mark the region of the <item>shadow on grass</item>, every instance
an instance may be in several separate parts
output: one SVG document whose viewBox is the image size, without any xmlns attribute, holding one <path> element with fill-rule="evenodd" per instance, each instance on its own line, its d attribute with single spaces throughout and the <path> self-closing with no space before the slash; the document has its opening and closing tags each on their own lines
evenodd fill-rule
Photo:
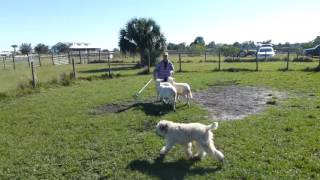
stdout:
<svg viewBox="0 0 320 180">
<path fill-rule="evenodd" d="M 312 68 L 308 67 L 302 70 L 305 72 L 320 72 L 320 66 L 319 66 Z"/>
<path fill-rule="evenodd" d="M 166 114 L 172 111 L 172 106 L 166 105 L 161 104 L 152 102 L 139 102 L 137 103 L 129 104 L 128 106 L 118 110 L 116 113 L 120 113 L 128 110 L 132 108 L 138 109 L 143 111 L 146 115 L 155 116 L 161 116 Z"/>
<path fill-rule="evenodd" d="M 220 69 L 221 72 L 257 72 L 256 69 L 239 68 L 229 68 L 225 69 Z M 219 72 L 219 69 L 215 68 L 217 69 L 211 70 L 214 72 Z"/>
<path fill-rule="evenodd" d="M 187 160 L 181 159 L 177 161 L 173 162 L 163 162 L 157 158 L 154 162 L 150 162 L 146 160 L 136 160 L 132 161 L 128 164 L 127 168 L 134 171 L 138 171 L 142 173 L 147 174 L 151 176 L 157 177 L 162 180 L 168 180 L 172 179 L 179 180 L 185 179 L 186 176 L 193 175 L 203 175 L 209 173 L 215 172 L 221 170 L 221 167 L 196 168 L 192 168 L 192 165 L 197 161 L 191 160 Z"/>
<path fill-rule="evenodd" d="M 110 68 L 111 71 L 115 71 L 128 70 L 140 69 L 139 67 L 133 66 L 126 66 L 124 67 L 114 67 Z M 104 68 L 100 69 L 86 70 L 78 71 L 81 73 L 98 73 L 107 72 L 110 70 L 107 68 Z"/>
</svg>

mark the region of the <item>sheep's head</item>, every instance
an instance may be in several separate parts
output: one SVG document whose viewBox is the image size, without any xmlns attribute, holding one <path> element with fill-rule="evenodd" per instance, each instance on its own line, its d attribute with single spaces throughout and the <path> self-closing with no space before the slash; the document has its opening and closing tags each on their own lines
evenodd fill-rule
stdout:
<svg viewBox="0 0 320 180">
<path fill-rule="evenodd" d="M 168 81 L 170 84 L 174 84 L 176 82 L 173 80 L 176 80 L 172 77 L 168 77 Z"/>
</svg>

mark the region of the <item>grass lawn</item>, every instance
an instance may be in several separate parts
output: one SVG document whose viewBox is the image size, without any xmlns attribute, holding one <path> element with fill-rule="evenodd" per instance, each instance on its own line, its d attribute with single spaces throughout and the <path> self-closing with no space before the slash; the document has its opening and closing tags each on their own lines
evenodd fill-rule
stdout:
<svg viewBox="0 0 320 180">
<path fill-rule="evenodd" d="M 98 106 L 110 103 L 132 100 L 132 95 L 150 79 L 150 75 L 134 75 L 141 70 L 123 67 L 116 69 L 123 76 L 119 78 L 89 81 L 81 80 L 77 81 L 70 86 L 59 86 L 48 88 L 41 88 L 40 92 L 14 98 L 7 98 L 0 100 L 0 179 L 147 179 L 320 179 L 320 72 L 306 72 L 300 71 L 306 67 L 315 67 L 318 63 L 297 63 L 291 64 L 292 71 L 283 72 L 277 70 L 286 66 L 284 62 L 260 63 L 261 72 L 249 71 L 243 69 L 255 69 L 255 63 L 223 63 L 223 69 L 238 68 L 240 72 L 211 71 L 217 67 L 217 63 L 183 63 L 183 73 L 175 73 L 176 80 L 190 83 L 193 90 L 207 89 L 208 85 L 223 81 L 237 81 L 240 86 L 261 86 L 280 91 L 285 91 L 290 94 L 289 98 L 274 106 L 270 105 L 263 113 L 247 117 L 243 120 L 220 122 L 220 127 L 214 132 L 216 147 L 223 152 L 226 158 L 225 164 L 221 168 L 216 161 L 208 157 L 202 161 L 195 162 L 187 160 L 182 148 L 177 146 L 170 152 L 162 164 L 154 161 L 165 142 L 154 133 L 154 125 L 161 119 L 166 119 L 178 122 L 199 122 L 209 124 L 211 120 L 207 118 L 207 112 L 194 103 L 190 108 L 178 103 L 177 112 L 166 112 L 160 116 L 153 111 L 163 111 L 163 106 L 156 104 L 141 105 L 120 113 L 100 113 L 95 110 Z M 0 72 L 1 92 L 9 93 L 14 90 L 20 78 L 28 78 L 29 69 L 13 72 L 8 70 Z M 60 73 L 71 71 L 71 66 L 45 67 L 38 68 L 37 72 L 41 81 L 49 81 Z M 106 64 L 91 64 L 89 65 L 77 65 L 77 70 L 80 77 L 105 74 Z M 146 89 L 141 98 L 148 98 L 155 95 L 154 85 Z M 174 65 L 178 70 L 178 64 Z"/>
</svg>

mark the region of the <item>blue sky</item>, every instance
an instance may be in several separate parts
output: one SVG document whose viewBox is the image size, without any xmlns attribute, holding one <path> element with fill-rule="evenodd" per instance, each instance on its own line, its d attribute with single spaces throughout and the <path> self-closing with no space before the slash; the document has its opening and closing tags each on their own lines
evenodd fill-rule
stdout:
<svg viewBox="0 0 320 180">
<path fill-rule="evenodd" d="M 153 18 L 160 26 L 168 42 L 178 43 L 183 42 L 190 43 L 197 36 L 203 36 L 206 42 L 214 41 L 218 43 L 232 43 L 236 41 L 242 42 L 248 40 L 260 41 L 272 39 L 274 43 L 297 42 L 305 42 L 313 39 L 320 34 L 320 0 L 201 0 L 119 0 L 115 1 L 97 0 L 0 0 L 0 20 L 1 24 L 0 39 L 0 51 L 11 50 L 10 44 L 32 43 L 33 46 L 39 43 L 50 45 L 60 42 L 88 42 L 99 47 L 111 49 L 118 47 L 119 30 L 133 17 L 142 17 Z"/>
</svg>

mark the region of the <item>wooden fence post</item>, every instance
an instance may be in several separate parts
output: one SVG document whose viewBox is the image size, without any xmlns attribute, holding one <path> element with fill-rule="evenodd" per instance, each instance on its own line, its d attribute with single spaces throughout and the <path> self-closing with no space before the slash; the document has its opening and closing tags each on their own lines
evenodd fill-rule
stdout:
<svg viewBox="0 0 320 180">
<path fill-rule="evenodd" d="M 14 71 L 15 70 L 15 50 L 12 56 L 13 66 Z"/>
<path fill-rule="evenodd" d="M 258 62 L 258 53 L 256 53 L 256 71 L 259 71 Z"/>
<path fill-rule="evenodd" d="M 218 55 L 219 56 L 218 67 L 219 72 L 221 69 L 221 53 L 220 49 Z"/>
<path fill-rule="evenodd" d="M 31 64 L 32 78 L 32 83 L 34 89 L 36 87 L 35 76 L 34 67 L 34 63 L 32 59 Z"/>
<path fill-rule="evenodd" d="M 52 60 L 52 64 L 54 65 L 54 56 L 52 52 L 51 56 Z"/>
<path fill-rule="evenodd" d="M 79 52 L 80 64 L 82 64 L 81 53 L 80 49 Z"/>
<path fill-rule="evenodd" d="M 42 66 L 41 61 L 40 53 L 38 53 L 38 55 L 39 65 Z"/>
<path fill-rule="evenodd" d="M 108 75 L 110 79 L 111 77 L 111 73 L 110 60 L 110 54 L 109 53 L 107 54 L 108 58 L 107 56 L 108 64 Z"/>
<path fill-rule="evenodd" d="M 89 58 L 90 54 L 90 52 L 91 51 L 87 50 L 87 64 L 89 64 L 90 60 L 90 56 Z"/>
<path fill-rule="evenodd" d="M 179 72 L 182 72 L 181 57 L 181 53 L 179 51 Z"/>
<path fill-rule="evenodd" d="M 27 54 L 27 58 L 29 67 L 30 67 L 30 58 L 28 52 Z"/>
<path fill-rule="evenodd" d="M 73 74 L 74 79 L 76 79 L 76 74 L 75 67 L 74 58 L 72 58 L 72 62 Z"/>
<path fill-rule="evenodd" d="M 98 54 L 99 52 L 99 63 L 101 61 L 100 54 L 101 50 L 99 50 Z"/>
<path fill-rule="evenodd" d="M 3 57 L 3 61 L 4 69 L 6 69 L 6 64 L 5 63 L 6 59 L 5 58 L 7 57 Z"/>
<path fill-rule="evenodd" d="M 289 70 L 289 66 L 290 54 L 290 50 L 288 50 L 287 57 L 287 65 L 286 69 Z"/>
</svg>

